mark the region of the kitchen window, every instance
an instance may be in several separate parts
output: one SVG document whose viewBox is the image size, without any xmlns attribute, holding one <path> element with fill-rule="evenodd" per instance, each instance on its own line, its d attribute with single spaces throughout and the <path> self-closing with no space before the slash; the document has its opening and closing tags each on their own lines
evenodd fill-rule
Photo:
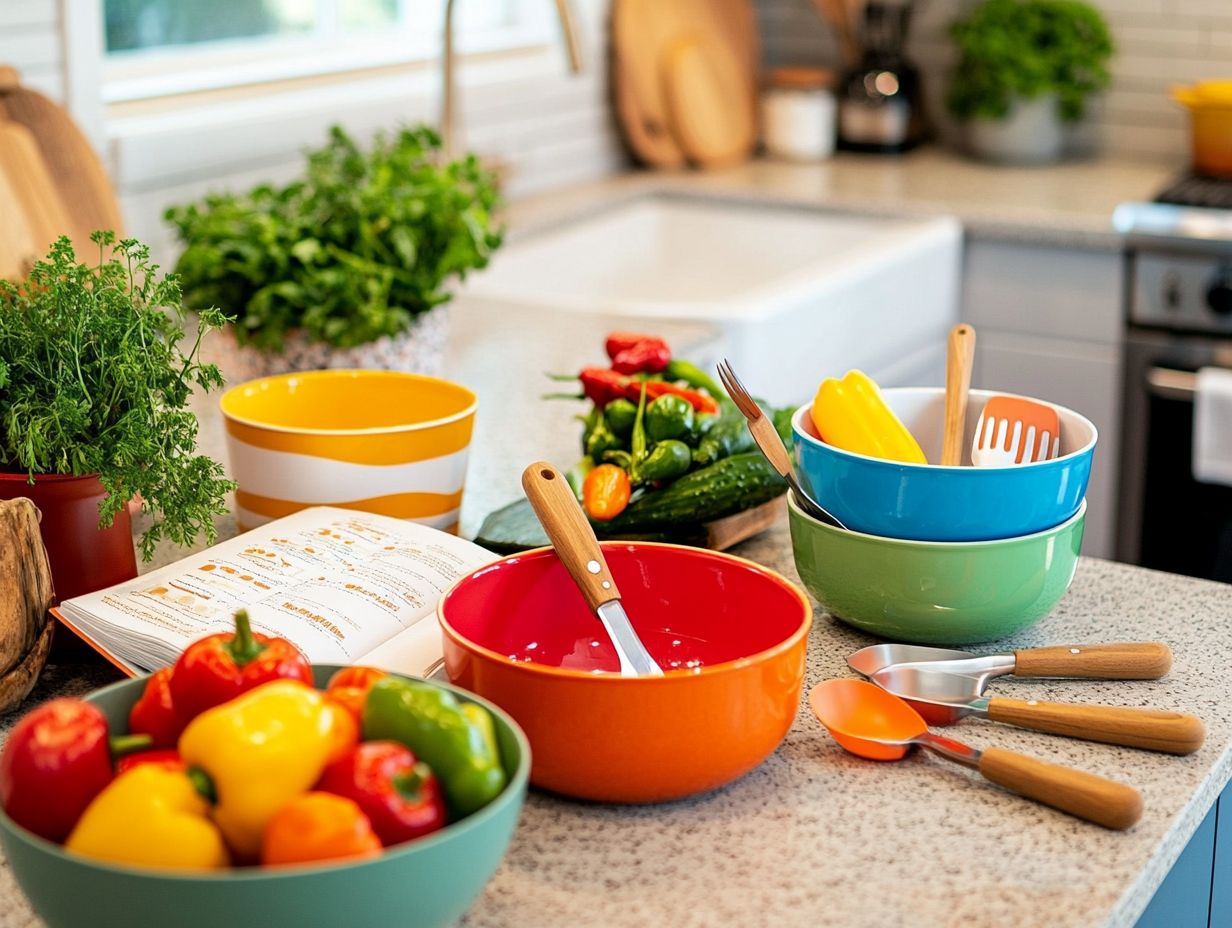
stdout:
<svg viewBox="0 0 1232 928">
<path fill-rule="evenodd" d="M 102 103 L 110 104 L 390 67 L 434 60 L 439 53 L 444 0 L 102 0 Z M 462 53 L 487 53 L 522 48 L 550 41 L 546 0 L 458 0 L 454 20 Z"/>
</svg>

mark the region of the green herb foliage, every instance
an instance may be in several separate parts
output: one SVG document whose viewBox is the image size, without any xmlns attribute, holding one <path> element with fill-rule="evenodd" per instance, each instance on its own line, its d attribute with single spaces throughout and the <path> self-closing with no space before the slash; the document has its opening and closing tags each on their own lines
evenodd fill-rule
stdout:
<svg viewBox="0 0 1232 928">
<path fill-rule="evenodd" d="M 148 561 L 161 537 L 186 545 L 203 533 L 212 542 L 215 535 L 211 515 L 226 512 L 224 496 L 233 486 L 213 459 L 195 454 L 198 422 L 186 405 L 194 386 L 207 390 L 223 385 L 218 368 L 198 361 L 201 336 L 227 321 L 219 310 L 201 312 L 191 350 L 183 351 L 186 317 L 175 277 L 159 277 L 145 247 L 133 239 L 116 242 L 113 232 L 97 232 L 91 237 L 100 248 L 97 264 L 78 263 L 70 240 L 61 237 L 21 286 L 0 279 L 0 470 L 38 474 L 98 475 L 108 495 L 100 505 L 100 526 L 107 526 L 134 495 L 141 494 L 144 510 L 158 515 L 141 538 L 141 555 Z"/>
<path fill-rule="evenodd" d="M 1056 93 L 1061 118 L 1070 122 L 1082 117 L 1086 97 L 1109 84 L 1108 62 L 1114 50 L 1109 30 L 1099 11 L 1081 0 L 986 0 L 951 28 L 961 55 L 947 94 L 948 109 L 961 118 L 1005 118 L 1016 98 L 1030 99 Z"/>
<path fill-rule="evenodd" d="M 486 264 L 502 237 L 493 227 L 491 214 L 497 203 L 496 181 L 472 156 L 444 164 L 438 156 L 441 143 L 436 133 L 425 127 L 379 136 L 366 153 L 340 128 L 333 127 L 328 144 L 308 154 L 306 177 L 285 187 L 259 186 L 245 195 L 211 195 L 201 203 L 172 208 L 166 214 L 187 246 L 177 266 L 189 306 L 220 306 L 237 316 L 235 331 L 239 341 L 277 352 L 287 331 L 301 327 L 312 339 L 345 348 L 404 331 L 415 316 L 449 300 L 446 283 Z"/>
</svg>

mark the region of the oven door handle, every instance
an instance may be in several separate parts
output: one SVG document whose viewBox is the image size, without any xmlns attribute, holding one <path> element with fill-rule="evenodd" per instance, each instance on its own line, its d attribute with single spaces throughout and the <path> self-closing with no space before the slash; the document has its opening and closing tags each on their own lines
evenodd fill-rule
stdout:
<svg viewBox="0 0 1232 928">
<path fill-rule="evenodd" d="M 1193 403 L 1195 397 L 1197 375 L 1191 372 L 1158 367 L 1153 367 L 1148 370 L 1146 377 L 1147 392 L 1161 398 Z"/>
</svg>

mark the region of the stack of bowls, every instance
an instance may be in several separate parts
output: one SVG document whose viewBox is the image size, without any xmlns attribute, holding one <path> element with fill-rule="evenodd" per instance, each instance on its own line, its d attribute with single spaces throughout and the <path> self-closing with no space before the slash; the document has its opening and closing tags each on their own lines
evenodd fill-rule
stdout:
<svg viewBox="0 0 1232 928">
<path fill-rule="evenodd" d="M 1023 629 L 1048 614 L 1072 582 L 1083 535 L 1086 490 L 1098 431 L 1088 419 L 1069 409 L 1047 403 L 1057 410 L 1061 423 L 1061 455 L 1048 461 L 991 467 L 920 465 L 874 458 L 833 447 L 820 440 L 811 422 L 811 405 L 800 408 L 793 418 L 793 439 L 802 484 L 850 530 L 835 529 L 808 516 L 789 498 L 789 516 L 796 566 L 805 585 L 831 614 L 858 628 L 893 640 L 937 644 L 966 644 L 996 639 Z M 944 417 L 945 390 L 940 388 L 892 388 L 881 391 L 887 403 L 920 443 L 929 461 L 939 460 Z M 971 390 L 963 448 L 971 446 L 980 411 L 994 392 Z"/>
</svg>

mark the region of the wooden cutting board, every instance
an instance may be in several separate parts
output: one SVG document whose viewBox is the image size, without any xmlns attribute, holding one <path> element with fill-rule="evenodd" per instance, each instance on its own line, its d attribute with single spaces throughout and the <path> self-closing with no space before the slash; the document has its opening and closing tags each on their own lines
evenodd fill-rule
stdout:
<svg viewBox="0 0 1232 928">
<path fill-rule="evenodd" d="M 740 64 L 726 47 L 720 43 L 705 44 L 694 34 L 677 40 L 665 53 L 662 78 L 668 102 L 670 119 L 676 140 L 690 161 L 704 168 L 718 168 L 741 162 L 747 158 L 756 141 L 756 129 L 752 110 L 748 105 Z"/>
<path fill-rule="evenodd" d="M 756 95 L 759 52 L 755 15 L 749 0 L 614 0 L 612 18 L 615 73 L 614 82 L 618 115 L 631 148 L 640 160 L 653 166 L 669 168 L 683 165 L 690 140 L 696 150 L 712 150 L 715 133 L 735 130 L 735 136 L 717 147 L 743 153 L 718 160 L 726 163 L 750 154 L 755 140 Z M 695 88 L 706 81 L 705 73 L 721 75 L 725 90 L 702 89 L 701 106 L 709 115 L 690 119 L 682 133 L 673 116 L 696 97 L 696 89 L 687 90 L 674 108 L 671 95 L 681 96 L 681 90 L 670 90 L 666 77 L 685 48 L 680 87 Z M 737 115 L 733 121 L 714 122 L 715 92 L 723 95 L 723 106 Z M 704 166 L 706 162 L 695 156 L 689 159 Z M 745 132 L 743 126 L 753 126 L 755 131 Z"/>
<path fill-rule="evenodd" d="M 43 256 L 53 241 L 69 230 L 68 214 L 40 152 L 34 137 L 25 126 L 12 122 L 0 121 L 0 173 L 4 174 L 19 206 L 20 219 L 28 226 L 30 238 L 37 256 Z"/>
<path fill-rule="evenodd" d="M 62 221 L 52 238 L 62 234 L 69 235 L 79 256 L 90 254 L 94 248 L 89 239 L 91 232 L 100 229 L 110 229 L 122 236 L 122 221 L 118 201 L 101 160 L 88 140 L 65 110 L 50 99 L 21 85 L 16 70 L 10 67 L 0 67 L 0 121 L 24 127 L 30 134 L 60 203 Z"/>
</svg>

